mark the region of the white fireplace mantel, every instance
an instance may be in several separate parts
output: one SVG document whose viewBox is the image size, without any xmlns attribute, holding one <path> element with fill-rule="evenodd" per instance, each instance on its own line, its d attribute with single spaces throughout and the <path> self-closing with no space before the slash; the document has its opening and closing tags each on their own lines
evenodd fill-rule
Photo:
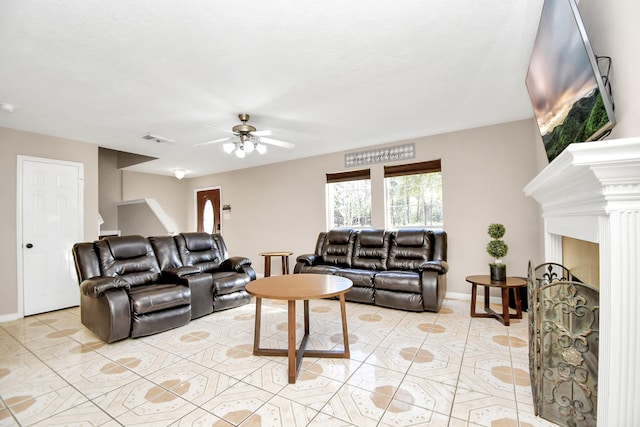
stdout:
<svg viewBox="0 0 640 427">
<path fill-rule="evenodd" d="M 524 188 L 525 195 L 533 197 L 541 205 L 545 232 L 545 262 L 561 262 L 560 235 L 599 243 L 600 273 L 600 324 L 598 398 L 598 424 L 605 426 L 636 426 L 640 419 L 640 164 L 640 137 L 575 144 L 571 144 Z"/>
</svg>

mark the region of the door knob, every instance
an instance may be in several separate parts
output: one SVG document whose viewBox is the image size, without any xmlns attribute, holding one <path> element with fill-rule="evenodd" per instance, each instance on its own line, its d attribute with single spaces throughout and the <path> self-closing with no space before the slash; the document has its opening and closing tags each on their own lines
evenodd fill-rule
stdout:
<svg viewBox="0 0 640 427">
<path fill-rule="evenodd" d="M 26 248 L 30 249 L 33 248 L 33 244 L 29 243 L 27 245 L 26 243 Z"/>
</svg>

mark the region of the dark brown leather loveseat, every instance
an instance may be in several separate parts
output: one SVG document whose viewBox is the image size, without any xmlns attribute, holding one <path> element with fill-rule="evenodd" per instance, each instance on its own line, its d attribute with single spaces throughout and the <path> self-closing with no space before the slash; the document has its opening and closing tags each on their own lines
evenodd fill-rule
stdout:
<svg viewBox="0 0 640 427">
<path fill-rule="evenodd" d="M 134 338 L 153 334 L 184 325 L 192 319 L 217 311 L 248 304 L 250 297 L 244 286 L 256 277 L 249 258 L 228 256 L 227 248 L 221 235 L 204 233 L 183 233 L 175 236 L 150 237 L 134 236 L 107 237 L 101 240 L 75 244 L 72 250 L 81 291 L 81 322 L 105 342 L 113 342 L 129 337 Z"/>
<path fill-rule="evenodd" d="M 372 304 L 392 308 L 414 311 L 439 311 L 446 294 L 447 252 L 447 236 L 445 232 L 425 229 L 406 229 L 395 231 L 372 229 L 355 230 L 351 229 L 338 229 L 320 233 L 316 243 L 315 253 L 298 256 L 294 273 L 308 273 L 335 274 L 353 280 L 353 289 L 345 295 L 348 301 Z"/>
</svg>

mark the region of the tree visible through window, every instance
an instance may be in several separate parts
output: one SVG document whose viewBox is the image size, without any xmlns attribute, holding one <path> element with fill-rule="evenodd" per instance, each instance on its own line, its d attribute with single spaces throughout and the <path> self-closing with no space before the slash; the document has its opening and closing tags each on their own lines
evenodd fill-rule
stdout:
<svg viewBox="0 0 640 427">
<path fill-rule="evenodd" d="M 328 222 L 329 228 L 348 227 L 358 227 L 371 226 L 371 191 L 370 170 L 365 170 L 331 174 L 327 174 L 327 196 Z"/>
<path fill-rule="evenodd" d="M 425 226 L 435 228 L 443 228 L 442 182 L 440 160 L 396 166 L 385 167 L 385 186 L 386 192 L 387 226 L 391 228 L 414 226 Z"/>
</svg>

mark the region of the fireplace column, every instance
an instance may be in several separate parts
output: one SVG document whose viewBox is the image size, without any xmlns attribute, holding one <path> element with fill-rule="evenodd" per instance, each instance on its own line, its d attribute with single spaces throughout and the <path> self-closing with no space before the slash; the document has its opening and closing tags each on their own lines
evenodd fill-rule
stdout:
<svg viewBox="0 0 640 427">
<path fill-rule="evenodd" d="M 599 404 L 599 413 L 607 418 L 600 418 L 609 422 L 601 423 L 610 426 L 634 425 L 640 418 L 640 288 L 640 210 L 633 211 L 614 211 L 609 214 L 609 229 L 610 233 L 609 248 L 600 248 L 601 254 L 609 258 L 607 271 L 601 271 L 600 304 L 610 308 L 607 316 L 601 316 L 600 327 L 610 333 L 600 335 L 599 356 L 600 363 L 599 396 L 608 396 L 608 404 L 606 408 Z M 608 254 L 603 252 L 608 249 Z"/>
</svg>

